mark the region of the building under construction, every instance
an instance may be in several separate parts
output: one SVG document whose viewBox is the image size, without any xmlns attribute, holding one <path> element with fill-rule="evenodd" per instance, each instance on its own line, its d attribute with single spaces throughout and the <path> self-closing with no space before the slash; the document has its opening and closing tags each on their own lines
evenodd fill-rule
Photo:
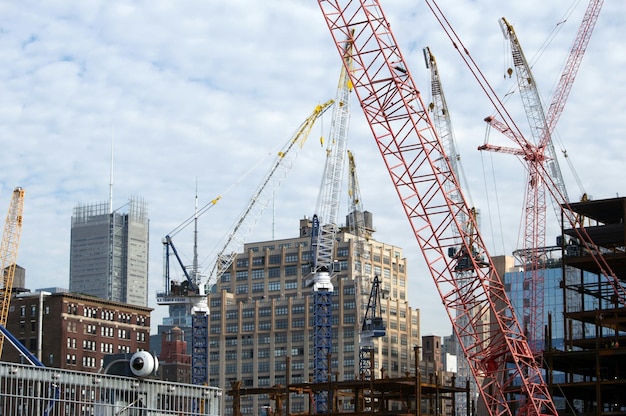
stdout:
<svg viewBox="0 0 626 416">
<path fill-rule="evenodd" d="M 244 388 L 241 381 L 231 382 L 231 388 L 226 394 L 232 398 L 232 407 L 225 412 L 236 416 L 242 416 L 242 399 L 251 396 L 264 396 L 272 403 L 264 406 L 259 413 L 268 416 L 283 416 L 294 414 L 285 410 L 291 408 L 292 396 L 308 396 L 312 408 L 315 392 L 328 391 L 332 405 L 327 414 L 371 415 L 375 413 L 389 415 L 443 415 L 454 414 L 457 400 L 461 398 L 470 403 L 470 394 L 469 381 L 465 381 L 465 387 L 458 387 L 454 374 L 437 371 L 437 366 L 424 361 L 420 366 L 416 367 L 402 377 L 389 378 L 382 369 L 380 375 L 367 379 L 363 378 L 352 380 L 339 381 L 335 378 L 325 383 L 316 383 L 312 382 L 282 385 L 263 388 Z M 414 348 L 415 362 L 419 362 L 419 347 Z M 475 408 L 468 408 L 467 415 L 475 414 Z M 286 357 L 286 369 L 290 368 L 290 358 Z M 291 379 L 287 370 L 287 380 Z M 298 414 L 311 414 L 303 411 Z"/>
<path fill-rule="evenodd" d="M 549 319 L 544 360 L 547 370 L 547 381 L 552 395 L 565 415 L 626 415 L 626 308 L 623 303 L 623 287 L 626 276 L 626 230 L 624 222 L 626 214 L 626 198 L 614 198 L 605 200 L 587 201 L 570 204 L 569 208 L 578 218 L 577 227 L 563 227 L 560 242 L 563 249 L 563 276 L 560 284 L 563 298 L 563 328 L 556 328 Z M 563 342 L 556 345 L 551 341 L 556 333 L 563 333 Z M 608 265 L 615 278 L 606 277 L 607 271 L 598 265 Z M 602 254 L 604 262 L 598 263 L 593 257 Z M 581 241 L 580 235 L 588 236 L 587 241 Z"/>
</svg>

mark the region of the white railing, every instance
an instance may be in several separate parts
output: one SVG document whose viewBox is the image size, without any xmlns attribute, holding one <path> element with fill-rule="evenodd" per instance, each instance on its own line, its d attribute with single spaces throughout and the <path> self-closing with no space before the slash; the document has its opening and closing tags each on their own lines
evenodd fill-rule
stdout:
<svg viewBox="0 0 626 416">
<path fill-rule="evenodd" d="M 218 388 L 152 380 L 73 371 L 0 362 L 0 415 L 89 416 L 114 416 L 201 415 L 219 416 L 221 410 L 222 390 Z"/>
</svg>

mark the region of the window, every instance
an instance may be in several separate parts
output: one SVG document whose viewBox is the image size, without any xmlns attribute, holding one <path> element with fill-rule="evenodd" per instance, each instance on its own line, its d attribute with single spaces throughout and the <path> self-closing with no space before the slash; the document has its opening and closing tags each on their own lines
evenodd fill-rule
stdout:
<svg viewBox="0 0 626 416">
<path fill-rule="evenodd" d="M 237 259 L 236 266 L 238 268 L 248 267 L 249 263 L 248 259 L 246 258 L 244 259 Z"/>
<path fill-rule="evenodd" d="M 269 282 L 268 287 L 268 291 L 280 291 L 280 282 L 278 281 L 276 282 Z"/>
<path fill-rule="evenodd" d="M 265 286 L 263 282 L 252 283 L 252 293 L 260 293 L 264 292 L 264 288 Z"/>
<path fill-rule="evenodd" d="M 263 257 L 254 257 L 252 261 L 252 265 L 255 266 L 265 265 L 264 264 L 264 262 L 265 258 Z"/>
<path fill-rule="evenodd" d="M 287 253 L 285 257 L 285 262 L 297 262 L 298 260 L 298 253 Z"/>
<path fill-rule="evenodd" d="M 239 281 L 244 281 L 248 279 L 248 272 L 247 270 L 243 270 L 241 271 L 237 271 L 236 274 L 236 280 Z"/>
<path fill-rule="evenodd" d="M 254 269 L 253 271 L 252 269 L 251 278 L 254 280 L 262 279 L 266 276 L 265 275 L 264 269 Z"/>
<path fill-rule="evenodd" d="M 288 313 L 288 307 L 286 306 L 275 307 L 275 315 L 287 315 Z"/>
<path fill-rule="evenodd" d="M 290 266 L 285 266 L 285 276 L 297 276 L 298 270 L 298 266 L 296 265 L 288 265 Z"/>
<path fill-rule="evenodd" d="M 293 290 L 298 288 L 298 282 L 295 280 L 285 281 L 285 290 Z"/>
<path fill-rule="evenodd" d="M 339 247 L 337 250 L 337 256 L 340 257 L 347 257 L 349 253 L 349 247 L 347 246 L 343 247 Z"/>
<path fill-rule="evenodd" d="M 239 294 L 243 294 L 248 293 L 248 285 L 246 284 L 240 284 L 242 285 L 237 285 L 236 289 L 236 293 Z"/>
<path fill-rule="evenodd" d="M 278 267 L 271 267 L 273 268 L 268 268 L 268 276 L 269 278 L 273 278 L 280 277 L 280 268 Z"/>
<path fill-rule="evenodd" d="M 269 255 L 269 264 L 280 264 L 281 262 L 281 255 L 279 254 Z"/>
</svg>

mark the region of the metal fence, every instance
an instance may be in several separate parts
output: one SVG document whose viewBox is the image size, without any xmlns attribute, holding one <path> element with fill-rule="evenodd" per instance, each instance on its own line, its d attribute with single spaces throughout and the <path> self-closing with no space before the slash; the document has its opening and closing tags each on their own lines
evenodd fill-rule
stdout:
<svg viewBox="0 0 626 416">
<path fill-rule="evenodd" d="M 23 416 L 35 415 L 52 416 L 111 416 L 204 415 L 219 416 L 221 407 L 222 390 L 218 388 L 135 378 L 114 376 L 0 362 L 0 415 Z"/>
</svg>

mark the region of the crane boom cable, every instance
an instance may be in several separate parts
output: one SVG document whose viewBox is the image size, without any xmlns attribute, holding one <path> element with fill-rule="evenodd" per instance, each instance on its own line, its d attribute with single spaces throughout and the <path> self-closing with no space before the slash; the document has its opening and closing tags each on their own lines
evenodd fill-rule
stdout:
<svg viewBox="0 0 626 416">
<path fill-rule="evenodd" d="M 173 237 L 188 226 L 192 224 L 199 217 L 219 202 L 223 196 L 229 193 L 233 189 L 240 184 L 260 165 L 267 159 L 264 158 L 260 158 L 245 172 L 234 182 L 218 195 L 210 201 L 201 207 L 197 209 L 197 194 L 196 197 L 196 207 L 193 214 L 186 219 L 166 235 Z"/>
<path fill-rule="evenodd" d="M 297 156 L 298 151 L 292 152 L 294 148 L 301 148 L 306 141 L 315 122 L 334 103 L 332 99 L 324 103 L 316 106 L 313 111 L 298 128 L 295 134 L 289 141 L 277 154 L 274 162 L 269 170 L 262 179 L 257 189 L 236 221 L 234 226 L 216 257 L 206 283 L 209 286 L 217 281 L 221 275 L 230 265 L 236 256 L 238 246 L 242 244 L 273 195 L 271 191 L 277 187 L 286 176 Z M 279 171 L 282 175 L 275 176 Z M 268 184 L 273 186 L 268 188 Z"/>
</svg>

